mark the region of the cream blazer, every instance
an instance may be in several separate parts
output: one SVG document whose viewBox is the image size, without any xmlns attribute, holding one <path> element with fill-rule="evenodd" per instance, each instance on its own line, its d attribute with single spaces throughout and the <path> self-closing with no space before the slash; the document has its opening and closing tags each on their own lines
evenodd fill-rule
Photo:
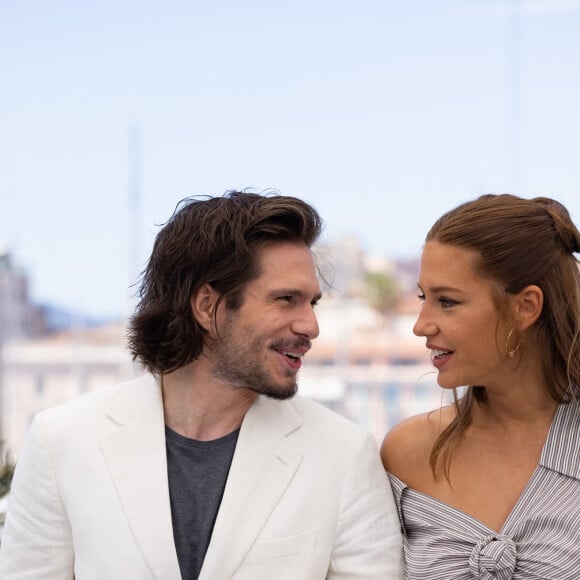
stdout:
<svg viewBox="0 0 580 580">
<path fill-rule="evenodd" d="M 160 385 L 152 376 L 145 377 L 96 392 L 39 414 L 33 422 L 17 464 L 0 551 L 0 579 L 9 580 L 181 580 L 174 542 L 168 489 L 163 408 Z M 283 403 L 259 396 L 244 418 L 219 511 L 199 580 L 247 580 L 398 579 L 402 577 L 400 528 L 397 513 L 374 440 L 352 423 L 312 401 L 297 397 Z"/>
</svg>

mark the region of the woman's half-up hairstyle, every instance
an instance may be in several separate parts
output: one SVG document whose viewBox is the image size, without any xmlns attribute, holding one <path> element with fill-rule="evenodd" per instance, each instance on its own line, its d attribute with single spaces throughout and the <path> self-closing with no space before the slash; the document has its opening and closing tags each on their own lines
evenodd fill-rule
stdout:
<svg viewBox="0 0 580 580">
<path fill-rule="evenodd" d="M 192 316 L 190 298 L 205 283 L 211 284 L 229 309 L 235 310 L 240 306 L 245 285 L 260 274 L 255 258 L 257 249 L 268 243 L 287 242 L 299 242 L 311 247 L 321 233 L 321 220 L 317 212 L 311 205 L 297 198 L 270 193 L 263 195 L 247 192 L 231 191 L 217 197 L 190 197 L 181 201 L 172 216 L 157 235 L 149 261 L 141 277 L 140 301 L 130 321 L 128 336 L 129 348 L 134 358 L 152 373 L 159 374 L 171 372 L 198 358 L 203 349 L 206 332 Z"/>
<path fill-rule="evenodd" d="M 542 359 L 544 378 L 550 396 L 558 403 L 569 402 L 580 382 L 580 276 L 577 258 L 573 255 L 580 252 L 580 234 L 565 207 L 555 200 L 545 197 L 526 199 L 507 194 L 495 195 L 488 194 L 461 205 L 442 216 L 432 227 L 426 237 L 426 242 L 434 241 L 472 250 L 477 253 L 476 269 L 480 275 L 496 282 L 504 291 L 503 296 L 496 297 L 500 311 L 508 294 L 516 294 L 529 285 L 539 285 L 544 295 L 543 311 L 533 329 Z M 431 466 L 436 477 L 441 469 L 448 478 L 452 448 L 470 422 L 473 404 L 486 400 L 485 387 L 470 384 L 461 399 L 455 394 L 457 415 L 436 441 L 431 454 Z"/>
</svg>

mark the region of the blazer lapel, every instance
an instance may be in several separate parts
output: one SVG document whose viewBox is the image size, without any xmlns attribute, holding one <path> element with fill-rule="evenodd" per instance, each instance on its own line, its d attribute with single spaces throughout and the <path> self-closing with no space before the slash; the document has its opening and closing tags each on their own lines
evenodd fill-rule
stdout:
<svg viewBox="0 0 580 580">
<path fill-rule="evenodd" d="M 287 440 L 287 435 L 300 426 L 301 422 L 293 407 L 287 403 L 269 399 L 259 395 L 244 419 L 209 547 L 205 557 L 199 580 L 210 580 L 231 578 L 249 551 L 268 518 L 287 488 L 302 459 L 302 454 L 293 449 Z"/>
<path fill-rule="evenodd" d="M 125 514 L 135 537 L 154 577 L 159 580 L 180 580 L 181 576 L 174 543 L 167 475 L 163 405 L 160 386 L 152 376 L 147 376 L 123 385 L 104 419 L 101 441 L 101 448 Z"/>
</svg>

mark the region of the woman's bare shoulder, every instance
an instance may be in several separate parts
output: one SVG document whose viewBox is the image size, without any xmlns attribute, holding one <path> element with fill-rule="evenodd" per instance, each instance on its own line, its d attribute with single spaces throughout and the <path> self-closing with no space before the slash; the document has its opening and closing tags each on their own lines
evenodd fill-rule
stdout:
<svg viewBox="0 0 580 580">
<path fill-rule="evenodd" d="M 448 406 L 425 413 L 410 417 L 395 425 L 386 435 L 381 446 L 381 458 L 385 469 L 403 481 L 408 482 L 418 476 L 422 476 L 429 467 L 429 458 L 434 444 L 441 433 L 449 424 L 455 414 L 454 406 Z"/>
</svg>

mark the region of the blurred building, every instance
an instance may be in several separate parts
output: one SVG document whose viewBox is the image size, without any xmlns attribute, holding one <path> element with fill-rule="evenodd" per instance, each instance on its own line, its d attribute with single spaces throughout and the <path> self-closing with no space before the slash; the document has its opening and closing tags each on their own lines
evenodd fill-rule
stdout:
<svg viewBox="0 0 580 580">
<path fill-rule="evenodd" d="M 21 339 L 39 334 L 43 331 L 44 325 L 41 311 L 32 304 L 29 297 L 29 283 L 28 278 L 24 270 L 16 266 L 8 249 L 0 244 L 0 348 L 5 341 L 12 339 Z"/>
<path fill-rule="evenodd" d="M 300 377 L 300 393 L 321 402 L 371 431 L 379 442 L 388 429 L 403 418 L 438 407 L 442 404 L 442 392 L 436 382 L 436 376 L 423 340 L 413 336 L 412 329 L 416 314 L 403 311 L 393 313 L 386 319 L 362 300 L 354 298 L 348 299 L 323 300 L 317 308 L 317 314 L 321 331 L 305 361 Z"/>
<path fill-rule="evenodd" d="M 139 372 L 134 366 L 124 346 L 123 326 L 117 324 L 88 329 L 71 330 L 34 339 L 14 339 L 6 342 L 2 351 L 2 364 L 0 380 L 0 436 L 3 440 L 6 448 L 13 456 L 17 455 L 31 420 L 38 411 L 77 397 L 103 387 L 126 380 Z"/>
</svg>

